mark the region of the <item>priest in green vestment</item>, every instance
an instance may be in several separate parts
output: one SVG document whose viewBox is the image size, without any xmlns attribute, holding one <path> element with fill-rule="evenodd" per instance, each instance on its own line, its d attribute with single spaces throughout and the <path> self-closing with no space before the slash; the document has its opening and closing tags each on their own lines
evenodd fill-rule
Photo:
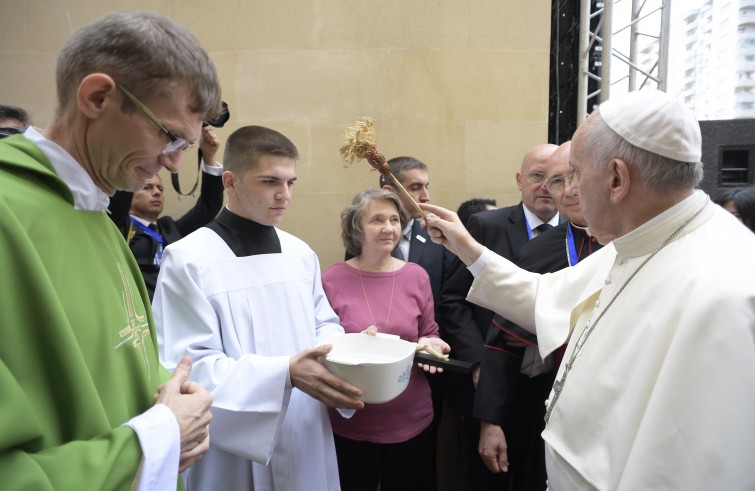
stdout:
<svg viewBox="0 0 755 491">
<path fill-rule="evenodd" d="M 198 384 L 187 381 L 192 361 L 183 359 L 172 376 L 159 364 L 154 324 L 146 288 L 126 242 L 106 214 L 109 197 L 118 189 L 135 190 L 164 167 L 177 172 L 182 151 L 190 148 L 200 134 L 202 120 L 215 115 L 221 106 L 217 72 L 197 40 L 183 27 L 156 13 L 119 13 L 106 16 L 72 34 L 59 55 L 57 69 L 58 105 L 50 125 L 0 140 L 0 268 L 3 284 L 0 295 L 0 474 L 1 488 L 45 490 L 174 489 L 180 486 L 179 472 L 196 462 L 209 447 L 210 395 Z"/>
</svg>

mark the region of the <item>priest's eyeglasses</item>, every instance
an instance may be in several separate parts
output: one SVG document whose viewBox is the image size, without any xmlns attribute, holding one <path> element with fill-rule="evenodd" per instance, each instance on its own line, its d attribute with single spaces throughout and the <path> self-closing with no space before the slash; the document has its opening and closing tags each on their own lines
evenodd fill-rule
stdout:
<svg viewBox="0 0 755 491">
<path fill-rule="evenodd" d="M 162 150 L 162 154 L 171 154 L 177 152 L 183 152 L 189 150 L 195 144 L 177 136 L 172 132 L 132 93 L 116 81 L 116 87 L 121 90 L 124 94 L 144 116 L 145 116 L 171 140 Z"/>
<path fill-rule="evenodd" d="M 575 170 L 563 175 L 556 175 L 547 180 L 546 185 L 547 190 L 552 193 L 557 192 L 561 192 L 567 184 L 571 185 L 574 180 L 576 174 Z"/>
</svg>

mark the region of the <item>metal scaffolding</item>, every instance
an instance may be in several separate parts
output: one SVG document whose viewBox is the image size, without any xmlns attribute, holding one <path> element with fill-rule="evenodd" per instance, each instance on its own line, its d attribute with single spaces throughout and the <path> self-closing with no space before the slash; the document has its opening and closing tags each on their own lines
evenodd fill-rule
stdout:
<svg viewBox="0 0 755 491">
<path fill-rule="evenodd" d="M 577 126 L 581 123 L 597 105 L 609 98 L 612 87 L 626 82 L 626 91 L 636 90 L 652 82 L 661 90 L 666 90 L 671 0 L 631 0 L 630 12 L 620 16 L 615 15 L 619 7 L 629 7 L 626 0 L 608 0 L 581 0 L 579 31 L 579 70 L 577 104 Z M 611 65 L 617 61 L 628 67 L 628 74 L 614 81 L 611 77 Z M 629 34 L 627 46 L 614 43 L 615 38 L 626 34 L 628 28 Z"/>
</svg>

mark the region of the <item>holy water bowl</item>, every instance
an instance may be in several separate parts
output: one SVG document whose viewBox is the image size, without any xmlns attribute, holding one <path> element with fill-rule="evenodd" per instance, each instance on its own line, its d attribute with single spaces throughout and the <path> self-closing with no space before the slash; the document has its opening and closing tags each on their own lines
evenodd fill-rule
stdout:
<svg viewBox="0 0 755 491">
<path fill-rule="evenodd" d="M 364 402 L 376 404 L 388 402 L 401 394 L 406 388 L 410 378 L 416 344 L 402 340 L 397 336 L 379 334 L 372 336 L 362 333 L 350 333 L 329 341 L 334 347 L 324 360 L 325 366 L 333 373 L 362 390 Z"/>
</svg>

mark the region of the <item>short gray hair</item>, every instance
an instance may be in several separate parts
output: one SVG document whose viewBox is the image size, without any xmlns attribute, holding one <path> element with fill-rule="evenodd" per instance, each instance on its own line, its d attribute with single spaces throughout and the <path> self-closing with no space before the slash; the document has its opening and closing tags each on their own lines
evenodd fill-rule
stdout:
<svg viewBox="0 0 755 491">
<path fill-rule="evenodd" d="M 399 212 L 401 227 L 402 231 L 408 222 L 408 216 L 402 205 L 398 195 L 390 191 L 382 189 L 368 189 L 358 193 L 353 199 L 351 204 L 345 208 L 341 215 L 342 221 L 342 238 L 347 254 L 354 256 L 359 256 L 362 252 L 364 232 L 361 225 L 361 221 L 369 204 L 375 201 L 382 200 L 388 200 L 395 203 Z"/>
<path fill-rule="evenodd" d="M 208 55 L 197 40 L 186 28 L 160 14 L 145 12 L 118 12 L 107 15 L 92 23 L 77 30 L 66 42 L 58 57 L 56 71 L 58 111 L 62 113 L 73 100 L 80 82 L 88 75 L 94 73 L 106 73 L 142 99 L 172 90 L 167 84 L 174 81 L 187 87 L 194 99 L 192 111 L 210 119 L 220 113 L 221 95 L 219 79 L 215 68 Z"/>
<path fill-rule="evenodd" d="M 657 192 L 664 193 L 694 188 L 703 179 L 703 162 L 682 162 L 659 155 L 640 148 L 630 143 L 617 134 L 599 115 L 586 127 L 582 142 L 583 148 L 592 155 L 599 166 L 605 166 L 612 158 L 621 159 L 636 170 L 640 177 L 647 186 Z"/>
</svg>

